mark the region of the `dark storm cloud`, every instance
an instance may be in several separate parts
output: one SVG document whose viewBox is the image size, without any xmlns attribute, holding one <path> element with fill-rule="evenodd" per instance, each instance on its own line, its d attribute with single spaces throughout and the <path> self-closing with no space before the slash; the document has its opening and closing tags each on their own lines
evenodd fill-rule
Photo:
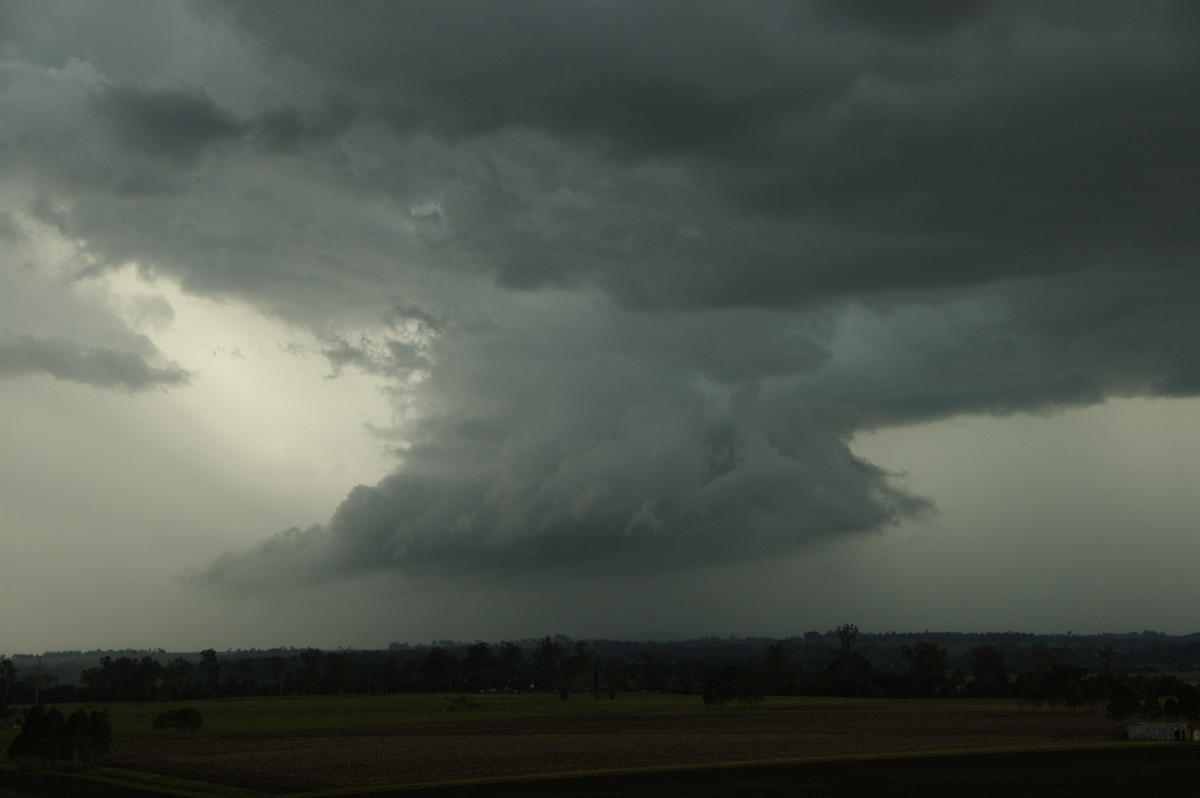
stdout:
<svg viewBox="0 0 1200 798">
<path fill-rule="evenodd" d="M 1019 281 L 945 303 L 924 302 L 882 312 L 861 307 L 844 318 L 835 352 L 822 368 L 800 378 L 804 392 L 858 408 L 866 426 L 926 421 L 966 413 L 1006 415 L 1021 412 L 1046 412 L 1101 402 L 1110 396 L 1182 396 L 1200 393 L 1200 322 L 1192 311 L 1197 280 L 1182 270 L 1153 277 L 1097 271 L 1084 279 L 1064 278 Z"/>
<path fill-rule="evenodd" d="M 297 580 L 316 582 L 392 568 L 412 573 L 538 574 L 544 580 L 620 569 L 622 573 L 683 569 L 718 561 L 732 562 L 788 551 L 815 541 L 876 530 L 926 509 L 928 504 L 899 490 L 886 472 L 854 456 L 845 442 L 854 422 L 844 409 L 776 390 L 765 396 L 745 385 L 745 373 L 791 372 L 815 361 L 807 330 L 796 329 L 792 361 L 780 352 L 790 346 L 776 339 L 760 362 L 736 364 L 684 355 L 730 333 L 736 317 L 713 318 L 638 358 L 631 355 L 628 340 L 651 340 L 675 326 L 639 317 L 592 318 L 592 324 L 570 329 L 561 319 L 534 311 L 522 320 L 434 348 L 435 367 L 414 397 L 423 423 L 402 453 L 403 469 L 376 485 L 355 487 L 326 526 L 285 532 L 245 551 L 226 554 L 190 578 L 196 583 L 238 591 Z M 567 317 L 588 317 L 586 307 L 557 311 Z"/>
<path fill-rule="evenodd" d="M 263 111 L 254 117 L 248 124 L 254 140 L 261 147 L 269 151 L 289 153 L 299 148 L 328 143 L 346 130 L 354 118 L 353 110 L 340 102 L 332 102 L 311 112 L 288 105 Z"/>
<path fill-rule="evenodd" d="M 618 570 L 624 574 L 685 569 L 720 561 L 730 563 L 776 554 L 816 540 L 879 529 L 930 506 L 889 486 L 887 473 L 853 456 L 844 445 L 834 452 L 763 449 L 763 441 L 744 441 L 732 430 L 694 426 L 682 430 L 665 408 L 645 427 L 632 427 L 626 435 L 543 472 L 514 475 L 502 468 L 486 469 L 480 474 L 434 479 L 397 474 L 372 487 L 356 486 L 325 527 L 289 530 L 245 551 L 226 553 L 189 578 L 197 584 L 241 591 L 300 581 L 310 584 L 396 568 L 410 574 L 538 574 L 547 581 Z M 653 449 L 631 436 L 657 433 Z M 425 457 L 439 458 L 440 452 L 426 452 L 415 457 L 418 467 Z M 618 459 L 644 457 L 639 468 Z"/>
<path fill-rule="evenodd" d="M 736 143 L 757 125 L 826 99 L 842 88 L 853 73 L 799 50 L 786 7 L 768 4 L 693 3 L 684 14 L 673 4 L 653 3 L 626 6 L 604 3 L 521 2 L 501 4 L 477 3 L 355 4 L 340 15 L 319 3 L 297 4 L 289 13 L 251 3 L 231 3 L 240 21 L 282 54 L 308 62 L 335 79 L 344 95 L 390 122 L 401 133 L 427 128 L 450 138 L 488 134 L 506 127 L 528 127 L 591 140 L 603 137 L 621 149 L 635 153 L 715 147 Z M 774 42 L 763 34 L 768 25 L 781 24 Z"/>
<path fill-rule="evenodd" d="M 159 368 L 149 365 L 139 354 L 96 346 L 89 346 L 66 340 L 41 338 L 20 334 L 0 335 L 0 378 L 43 373 L 55 378 L 93 385 L 97 387 L 133 391 L 182 385 L 189 381 L 191 375 L 176 367 Z"/>
<path fill-rule="evenodd" d="M 520 258 L 491 261 L 501 283 L 514 286 L 597 284 L 625 302 L 646 306 L 805 306 L 842 296 L 962 287 L 1031 274 L 1078 271 L 1115 248 L 1136 256 L 1171 241 L 1196 242 L 1188 211 L 1200 201 L 1200 154 L 1186 143 L 1200 135 L 1200 62 L 1187 29 L 1172 28 L 1173 6 L 918 3 L 900 14 L 892 4 L 694 4 L 685 15 L 671 4 L 511 4 L 376 5 L 337 15 L 318 5 L 284 18 L 268 6 L 247 5 L 241 19 L 276 47 L 320 67 L 363 109 L 405 130 L 426 129 L 452 140 L 523 128 L 596 147 L 619 173 L 632 162 L 672 162 L 686 171 L 685 194 L 653 198 L 675 225 L 696 211 L 715 246 L 684 256 L 655 218 L 621 229 L 631 249 L 621 258 L 568 257 L 539 229 L 514 241 L 518 210 L 537 200 L 511 193 L 488 203 L 498 223 L 476 234 L 479 250 L 523 252 Z M 597 240 L 610 216 L 574 220 L 570 239 Z M 729 268 L 734 247 L 742 258 Z"/>
<path fill-rule="evenodd" d="M 850 26 L 879 30 L 884 33 L 905 34 L 924 37 L 944 34 L 974 19 L 993 5 L 992 0 L 913 0 L 903 3 L 890 2 L 886 0 L 819 0 L 813 5 L 820 14 L 832 20 L 840 19 Z"/>
<path fill-rule="evenodd" d="M 141 153 L 187 163 L 196 160 L 210 145 L 241 135 L 244 126 L 229 114 L 223 111 L 203 92 L 183 89 L 148 90 L 124 86 L 111 86 L 98 91 L 94 100 L 98 115 L 108 126 L 120 145 Z"/>
<path fill-rule="evenodd" d="M 544 566 L 654 568 L 785 553 L 819 538 L 878 530 L 925 507 L 887 474 L 854 456 L 847 442 L 863 428 L 971 413 L 1039 412 L 1125 395 L 1192 395 L 1198 388 L 1196 314 L 1200 188 L 1200 63 L 1194 11 L 1174 3 L 530 2 L 199 3 L 188 18 L 238 69 L 173 61 L 170 46 L 125 59 L 110 47 L 89 60 L 71 36 L 45 33 L 55 66 L 23 62 L 9 76 L 14 113 L 0 120 L 0 166 L 35 189 L 24 209 L 69 240 L 86 242 L 92 272 L 127 263 L 177 278 L 187 292 L 242 299 L 312 331 L 334 375 L 357 369 L 387 378 L 397 412 L 398 470 L 376 486 L 355 488 L 328 524 L 278 535 L 257 547 L 224 555 L 194 579 L 215 586 L 352 575 L 382 568 L 468 572 Z"/>
<path fill-rule="evenodd" d="M 431 570 L 659 568 L 785 552 L 820 537 L 880 529 L 926 508 L 877 468 L 854 457 L 845 443 L 857 429 L 972 413 L 1040 412 L 1125 395 L 1195 393 L 1199 334 L 1189 300 L 1200 288 L 1193 266 L 1200 157 L 1190 143 L 1200 132 L 1200 63 L 1190 37 L 1173 26 L 1170 6 L 1114 7 L 925 2 L 900 15 L 892 4 L 697 4 L 685 18 L 666 5 L 408 5 L 325 18 L 319 6 L 282 21 L 261 5 L 244 8 L 240 19 L 281 52 L 299 53 L 369 116 L 383 120 L 405 141 L 425 130 L 463 154 L 494 141 L 497 159 L 442 194 L 436 218 L 463 225 L 448 241 L 468 251 L 507 289 L 596 288 L 634 313 L 607 311 L 602 321 L 547 317 L 539 327 L 504 323 L 477 336 L 451 329 L 431 352 L 431 377 L 417 392 L 422 421 L 395 477 L 353 491 L 328 526 L 290 532 L 215 562 L 197 581 L 243 587 L 296 566 L 310 579 L 382 569 Z M 363 347 L 331 351 L 331 361 L 368 367 Z M 362 46 L 341 48 L 326 24 Z"/>
</svg>

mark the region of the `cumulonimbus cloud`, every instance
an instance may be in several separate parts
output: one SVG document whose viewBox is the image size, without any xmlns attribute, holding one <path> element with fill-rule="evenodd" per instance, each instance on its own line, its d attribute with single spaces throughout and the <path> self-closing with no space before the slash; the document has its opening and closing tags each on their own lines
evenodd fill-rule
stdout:
<svg viewBox="0 0 1200 798">
<path fill-rule="evenodd" d="M 877 531 L 928 507 L 898 480 L 854 455 L 850 440 L 863 429 L 975 413 L 1042 412 L 1123 395 L 1195 395 L 1200 336 L 1190 298 L 1200 293 L 1194 209 L 1200 205 L 1200 63 L 1194 54 L 1198 15 L 1185 4 L 1043 6 L 1018 2 L 923 4 L 903 16 L 886 3 L 779 2 L 668 4 L 461 3 L 269 5 L 228 1 L 186 20 L 230 57 L 203 70 L 160 53 L 152 82 L 117 51 L 89 58 L 54 39 L 61 67 L 25 60 L 6 66 L 12 114 L 0 121 L 0 170 L 32 196 L 29 211 L 67 240 L 85 242 L 98 270 L 134 261 L 200 295 L 236 297 L 319 334 L 334 375 L 359 368 L 391 380 L 398 415 L 396 472 L 374 485 L 354 488 L 328 521 L 222 555 L 191 578 L 216 590 L 351 577 L 383 569 L 459 573 L 680 567 L 790 552 L 814 540 Z M 104 358 L 78 348 L 59 354 L 64 373 Z M 375 339 L 342 336 L 343 329 L 378 328 Z"/>
<path fill-rule="evenodd" d="M 534 316 L 482 333 L 465 332 L 435 347 L 430 379 L 415 388 L 418 418 L 397 472 L 373 486 L 356 486 L 326 525 L 285 531 L 247 550 L 225 554 L 190 576 L 192 582 L 223 590 L 245 590 L 295 582 L 312 583 L 390 570 L 416 574 L 541 575 L 544 579 L 617 570 L 624 573 L 679 569 L 790 552 L 819 540 L 874 531 L 929 509 L 928 502 L 907 493 L 890 474 L 855 456 L 846 442 L 852 423 L 845 409 L 808 400 L 779 386 L 751 388 L 739 378 L 724 382 L 703 372 L 670 345 L 616 348 L 628 332 L 588 328 L 595 347 L 590 353 L 542 337 L 549 328 L 565 334 L 571 325 L 564 317 Z M 666 328 L 628 318 L 645 333 Z"/>
</svg>

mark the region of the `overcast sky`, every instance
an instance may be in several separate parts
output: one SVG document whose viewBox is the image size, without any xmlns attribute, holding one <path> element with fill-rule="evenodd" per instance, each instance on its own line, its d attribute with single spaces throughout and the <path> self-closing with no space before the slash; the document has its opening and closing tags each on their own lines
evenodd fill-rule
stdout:
<svg viewBox="0 0 1200 798">
<path fill-rule="evenodd" d="M 863 630 L 1196 631 L 1200 462 L 1200 5 L 1186 2 L 747 1 L 733 2 L 201 2 L 0 0 L 0 653 L 96 648 L 381 647 L 394 640 L 791 635 L 853 621 Z"/>
</svg>

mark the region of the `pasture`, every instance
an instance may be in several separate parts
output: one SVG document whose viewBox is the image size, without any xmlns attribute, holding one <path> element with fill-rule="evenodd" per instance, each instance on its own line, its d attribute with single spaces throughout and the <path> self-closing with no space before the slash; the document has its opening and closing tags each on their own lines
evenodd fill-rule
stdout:
<svg viewBox="0 0 1200 798">
<path fill-rule="evenodd" d="M 1118 738 L 1119 725 L 1098 715 L 1034 712 L 1009 701 L 921 701 L 802 698 L 770 698 L 756 708 L 706 709 L 697 695 L 621 694 L 614 700 L 579 694 L 562 701 L 557 695 L 525 694 L 284 697 L 191 702 L 205 717 L 204 729 L 194 734 L 154 731 L 152 719 L 175 704 L 117 704 L 109 707 L 116 741 L 104 767 L 88 775 L 165 793 L 228 796 L 365 794 L 426 785 L 450 785 L 469 792 L 474 781 L 488 783 L 490 790 L 501 789 L 497 780 L 522 780 L 510 795 L 565 788 L 568 775 L 626 773 L 592 778 L 684 778 L 683 774 L 729 773 L 746 764 L 787 763 L 817 767 L 823 762 L 863 762 L 900 757 L 909 759 L 967 753 L 1131 749 Z M 1200 748 L 1183 747 L 1200 762 Z M 637 793 L 632 784 L 623 784 L 621 793 Z"/>
</svg>

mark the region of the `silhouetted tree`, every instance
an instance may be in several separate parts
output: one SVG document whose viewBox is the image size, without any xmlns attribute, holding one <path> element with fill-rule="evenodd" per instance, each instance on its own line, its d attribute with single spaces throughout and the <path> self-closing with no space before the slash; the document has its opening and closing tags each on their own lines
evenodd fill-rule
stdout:
<svg viewBox="0 0 1200 798">
<path fill-rule="evenodd" d="M 204 676 L 205 683 L 215 696 L 219 688 L 221 664 L 214 649 L 205 649 L 200 652 L 200 669 Z"/>
<path fill-rule="evenodd" d="M 353 692 L 358 672 L 358 662 L 354 656 L 346 652 L 329 652 L 324 659 L 325 682 L 331 690 L 341 694 L 347 691 Z"/>
<path fill-rule="evenodd" d="M 136 674 L 136 680 L 141 700 L 150 701 L 151 693 L 164 673 L 164 667 L 153 657 L 145 656 L 137 663 Z"/>
<path fill-rule="evenodd" d="M 882 694 L 882 690 L 877 681 L 877 674 L 873 665 L 861 654 L 855 650 L 856 642 L 859 632 L 858 628 L 852 624 L 844 624 L 835 631 L 839 641 L 839 648 L 833 659 L 826 668 L 824 674 L 815 678 L 810 681 L 810 690 L 819 694 L 851 696 L 874 696 Z"/>
<path fill-rule="evenodd" d="M 611 657 L 605 664 L 603 670 L 603 677 L 610 691 L 623 691 L 628 688 L 629 678 L 629 664 L 623 657 Z"/>
<path fill-rule="evenodd" d="M 927 697 L 952 695 L 951 683 L 948 677 L 949 667 L 949 659 L 947 651 L 942 647 L 934 643 L 919 641 L 911 647 L 906 646 L 902 647 L 902 654 L 911 661 L 906 673 L 913 687 L 913 694 Z"/>
<path fill-rule="evenodd" d="M 671 664 L 657 657 L 653 651 L 642 651 L 638 663 L 631 667 L 631 676 L 634 676 L 641 689 L 656 692 L 668 691 L 670 686 L 668 672 Z"/>
<path fill-rule="evenodd" d="M 0 697 L 0 704 L 7 704 L 11 687 L 16 681 L 17 668 L 10 658 L 2 658 L 0 661 L 0 683 L 3 691 Z"/>
<path fill-rule="evenodd" d="M 237 679 L 242 684 L 243 695 L 249 696 L 256 674 L 257 667 L 254 658 L 240 658 L 234 662 L 234 669 Z"/>
<path fill-rule="evenodd" d="M 991 646 L 985 645 L 971 649 L 971 659 L 968 667 L 971 679 L 966 688 L 967 694 L 974 697 L 1004 697 L 1010 694 L 1010 685 L 1008 679 L 1006 658 L 1003 653 Z"/>
<path fill-rule="evenodd" d="M 439 691 L 450 691 L 453 686 L 457 662 L 455 656 L 441 646 L 434 646 L 423 659 L 422 670 L 432 689 Z"/>
<path fill-rule="evenodd" d="M 565 683 L 576 688 L 581 687 L 580 676 L 590 677 L 594 660 L 594 653 L 588 649 L 588 643 L 585 639 L 574 642 L 573 652 L 564 658 L 562 664 L 562 678 Z"/>
<path fill-rule="evenodd" d="M 491 677 L 495 663 L 491 653 L 491 647 L 487 642 L 477 641 L 468 647 L 466 659 L 464 663 L 464 675 L 467 681 L 467 686 L 473 690 L 487 690 L 493 685 Z"/>
<path fill-rule="evenodd" d="M 97 764 L 100 758 L 108 752 L 112 743 L 113 735 L 107 709 L 90 711 L 89 720 L 89 763 L 93 765 Z"/>
<path fill-rule="evenodd" d="M 565 654 L 563 646 L 551 637 L 547 636 L 540 640 L 533 654 L 533 675 L 534 683 L 539 690 L 550 690 L 557 686 L 562 676 L 562 665 Z"/>
<path fill-rule="evenodd" d="M 268 677 L 276 687 L 278 694 L 282 696 L 283 692 L 283 687 L 284 675 L 286 668 L 286 660 L 282 657 L 277 655 L 269 657 L 265 661 L 265 671 Z"/>
<path fill-rule="evenodd" d="M 1114 678 L 1114 665 L 1116 657 L 1115 647 L 1110 644 L 1097 651 L 1097 655 L 1100 660 L 1101 664 L 1099 675 L 1105 682 L 1106 686 L 1112 682 Z"/>
<path fill-rule="evenodd" d="M 381 688 L 384 693 L 389 694 L 395 688 L 399 674 L 398 665 L 396 658 L 391 656 L 386 656 L 380 661 L 379 668 L 379 679 Z"/>
<path fill-rule="evenodd" d="M 71 766 L 78 768 L 84 765 L 95 765 L 103 754 L 107 753 L 112 741 L 112 732 L 106 711 L 93 711 L 89 713 L 83 709 L 78 709 L 66 721 L 66 738 Z"/>
<path fill-rule="evenodd" d="M 180 700 L 185 691 L 190 687 L 192 666 L 190 662 L 182 657 L 176 657 L 169 661 L 165 667 L 163 678 L 174 700 Z"/>
<path fill-rule="evenodd" d="M 301 663 L 300 676 L 304 688 L 309 695 L 315 694 L 319 686 L 320 674 L 320 669 L 323 653 L 320 649 L 310 647 L 300 654 Z"/>
<path fill-rule="evenodd" d="M 138 700 L 143 695 L 143 676 L 138 662 L 132 658 L 126 656 L 119 658 L 113 662 L 117 689 L 117 699 L 129 702 Z"/>
<path fill-rule="evenodd" d="M 1098 707 L 1106 705 L 1109 697 L 1109 690 L 1110 680 L 1098 674 L 1083 680 L 1084 700 L 1092 712 L 1096 712 Z"/>
<path fill-rule="evenodd" d="M 1082 666 L 1068 663 L 1056 663 L 1050 667 L 1045 677 L 1045 697 L 1054 705 L 1061 703 L 1072 713 L 1076 712 L 1086 699 L 1086 691 L 1083 684 L 1088 677 L 1088 669 Z"/>
<path fill-rule="evenodd" d="M 769 645 L 766 649 L 764 657 L 765 661 L 767 682 L 770 690 L 773 694 L 781 694 L 787 665 L 787 658 L 781 643 L 777 642 Z"/>
<path fill-rule="evenodd" d="M 500 643 L 497 658 L 497 664 L 504 688 L 510 689 L 514 687 L 523 657 L 523 651 L 520 646 L 510 641 Z"/>
<path fill-rule="evenodd" d="M 9 756 L 18 760 L 26 767 L 31 761 L 40 760 L 44 767 L 48 767 L 51 759 L 65 759 L 69 756 L 70 750 L 67 733 L 67 724 L 62 714 L 55 706 L 47 710 L 42 704 L 36 704 L 25 712 L 21 730 L 12 741 L 8 749 Z"/>
<path fill-rule="evenodd" d="M 36 704 L 40 702 L 40 694 L 45 682 L 42 658 L 40 656 L 35 659 L 35 668 L 33 673 L 28 677 L 33 696 L 33 702 Z"/>
<path fill-rule="evenodd" d="M 705 705 L 722 707 L 726 701 L 734 700 L 752 706 L 756 705 L 763 698 L 763 678 L 741 665 L 729 665 L 719 668 L 707 670 L 704 675 L 702 697 Z"/>
<path fill-rule="evenodd" d="M 1110 689 L 1110 699 L 1106 711 L 1106 715 L 1113 720 L 1120 721 L 1132 716 L 1142 709 L 1142 697 L 1127 680 L 1118 680 Z"/>
<path fill-rule="evenodd" d="M 1175 697 L 1175 710 L 1178 717 L 1191 722 L 1200 721 L 1200 688 L 1188 683 L 1182 683 Z"/>
<path fill-rule="evenodd" d="M 843 670 L 849 672 L 850 660 L 854 652 L 859 630 L 856 625 L 847 623 L 839 627 L 836 631 L 839 642 L 839 655 L 843 662 L 844 667 Z"/>
</svg>

